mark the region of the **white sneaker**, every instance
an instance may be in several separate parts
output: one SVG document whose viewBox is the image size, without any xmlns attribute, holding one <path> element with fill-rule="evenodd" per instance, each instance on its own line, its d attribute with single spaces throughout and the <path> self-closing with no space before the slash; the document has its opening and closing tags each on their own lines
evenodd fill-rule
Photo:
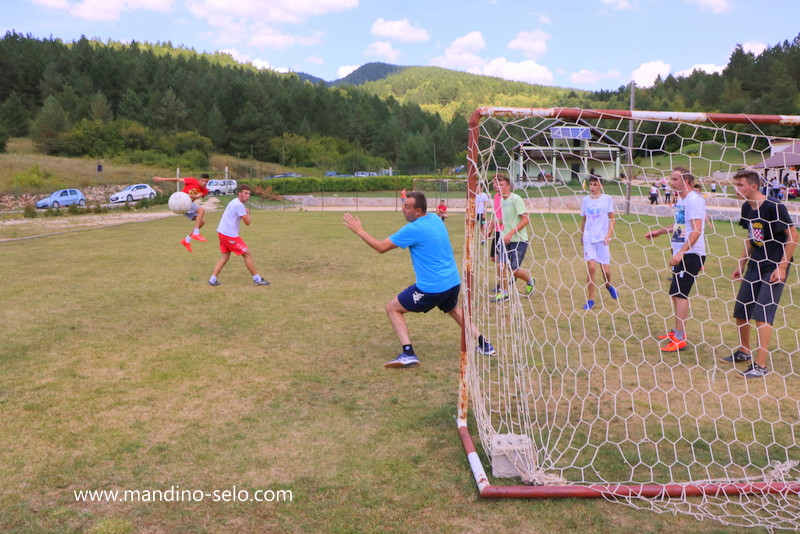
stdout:
<svg viewBox="0 0 800 534">
<path fill-rule="evenodd" d="M 384 367 L 389 368 L 402 368 L 413 367 L 419 365 L 419 361 L 416 355 L 409 356 L 401 353 L 398 357 L 384 364 Z"/>
</svg>

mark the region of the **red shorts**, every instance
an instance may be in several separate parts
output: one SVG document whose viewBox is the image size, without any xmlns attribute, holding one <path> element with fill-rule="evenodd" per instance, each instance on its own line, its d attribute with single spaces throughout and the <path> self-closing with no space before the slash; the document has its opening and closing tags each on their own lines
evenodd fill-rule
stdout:
<svg viewBox="0 0 800 534">
<path fill-rule="evenodd" d="M 247 246 L 240 236 L 231 237 L 218 233 L 220 250 L 223 254 L 232 252 L 239 256 L 247 252 Z"/>
</svg>

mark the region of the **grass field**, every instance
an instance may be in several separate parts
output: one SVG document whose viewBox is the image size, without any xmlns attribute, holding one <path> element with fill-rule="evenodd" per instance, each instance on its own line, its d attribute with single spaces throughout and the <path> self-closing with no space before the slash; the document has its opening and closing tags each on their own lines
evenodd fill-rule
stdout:
<svg viewBox="0 0 800 534">
<path fill-rule="evenodd" d="M 383 312 L 383 304 L 413 280 L 407 251 L 377 255 L 341 225 L 341 213 L 253 212 L 254 223 L 242 232 L 269 287 L 255 287 L 239 258 L 233 258 L 220 276 L 223 286 L 212 288 L 205 284 L 219 253 L 213 238 L 188 255 L 177 242 L 187 231 L 187 221 L 179 217 L 0 244 L 3 340 L 0 349 L 0 531 L 20 533 L 331 532 L 727 532 L 719 524 L 634 510 L 604 501 L 546 500 L 480 500 L 455 428 L 459 333 L 450 318 L 434 312 L 408 318 L 413 340 L 423 365 L 413 370 L 384 370 L 381 364 L 398 353 L 398 344 Z M 208 492 L 233 489 L 292 491 L 292 502 L 87 502 L 76 502 L 75 490 L 167 490 L 173 487 Z M 360 213 L 368 230 L 382 239 L 402 225 L 400 213 Z M 464 233 L 455 217 L 448 222 L 459 262 Z M 211 238 L 221 212 L 210 213 L 206 233 Z"/>
</svg>

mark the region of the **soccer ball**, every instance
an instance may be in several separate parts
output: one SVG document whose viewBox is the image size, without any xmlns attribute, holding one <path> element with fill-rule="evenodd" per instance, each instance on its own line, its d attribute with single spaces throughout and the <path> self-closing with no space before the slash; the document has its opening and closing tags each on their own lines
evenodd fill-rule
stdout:
<svg viewBox="0 0 800 534">
<path fill-rule="evenodd" d="M 176 192 L 171 195 L 168 202 L 169 209 L 176 214 L 183 214 L 190 210 L 192 207 L 193 202 L 191 198 L 187 193 L 181 192 Z"/>
</svg>

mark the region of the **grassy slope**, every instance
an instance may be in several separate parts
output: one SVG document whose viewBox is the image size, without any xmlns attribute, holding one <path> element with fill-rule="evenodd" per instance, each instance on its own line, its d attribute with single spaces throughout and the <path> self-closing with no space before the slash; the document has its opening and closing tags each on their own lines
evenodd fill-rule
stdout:
<svg viewBox="0 0 800 534">
<path fill-rule="evenodd" d="M 410 260 L 402 250 L 379 256 L 341 226 L 338 213 L 257 213 L 244 234 L 262 274 L 274 284 L 266 288 L 254 288 L 240 260 L 234 257 L 220 276 L 224 285 L 213 289 L 204 283 L 219 254 L 213 240 L 187 255 L 176 242 L 187 228 L 182 217 L 0 245 L 4 303 L 0 311 L 4 334 L 0 350 L 0 445 L 0 529 L 4 532 L 501 532 L 719 532 L 719 524 L 638 511 L 604 501 L 538 500 L 479 500 L 455 427 L 458 332 L 450 319 L 437 312 L 408 318 L 422 366 L 416 370 L 385 371 L 380 365 L 399 349 L 382 309 L 384 303 L 411 280 Z M 293 503 L 75 503 L 73 489 L 169 489 L 173 484 L 185 489 L 291 489 Z M 400 214 L 361 213 L 366 227 L 378 237 L 387 235 L 403 224 Z M 456 222 L 448 222 L 459 257 L 463 237 Z M 212 229 L 221 214 L 208 216 Z"/>
</svg>

